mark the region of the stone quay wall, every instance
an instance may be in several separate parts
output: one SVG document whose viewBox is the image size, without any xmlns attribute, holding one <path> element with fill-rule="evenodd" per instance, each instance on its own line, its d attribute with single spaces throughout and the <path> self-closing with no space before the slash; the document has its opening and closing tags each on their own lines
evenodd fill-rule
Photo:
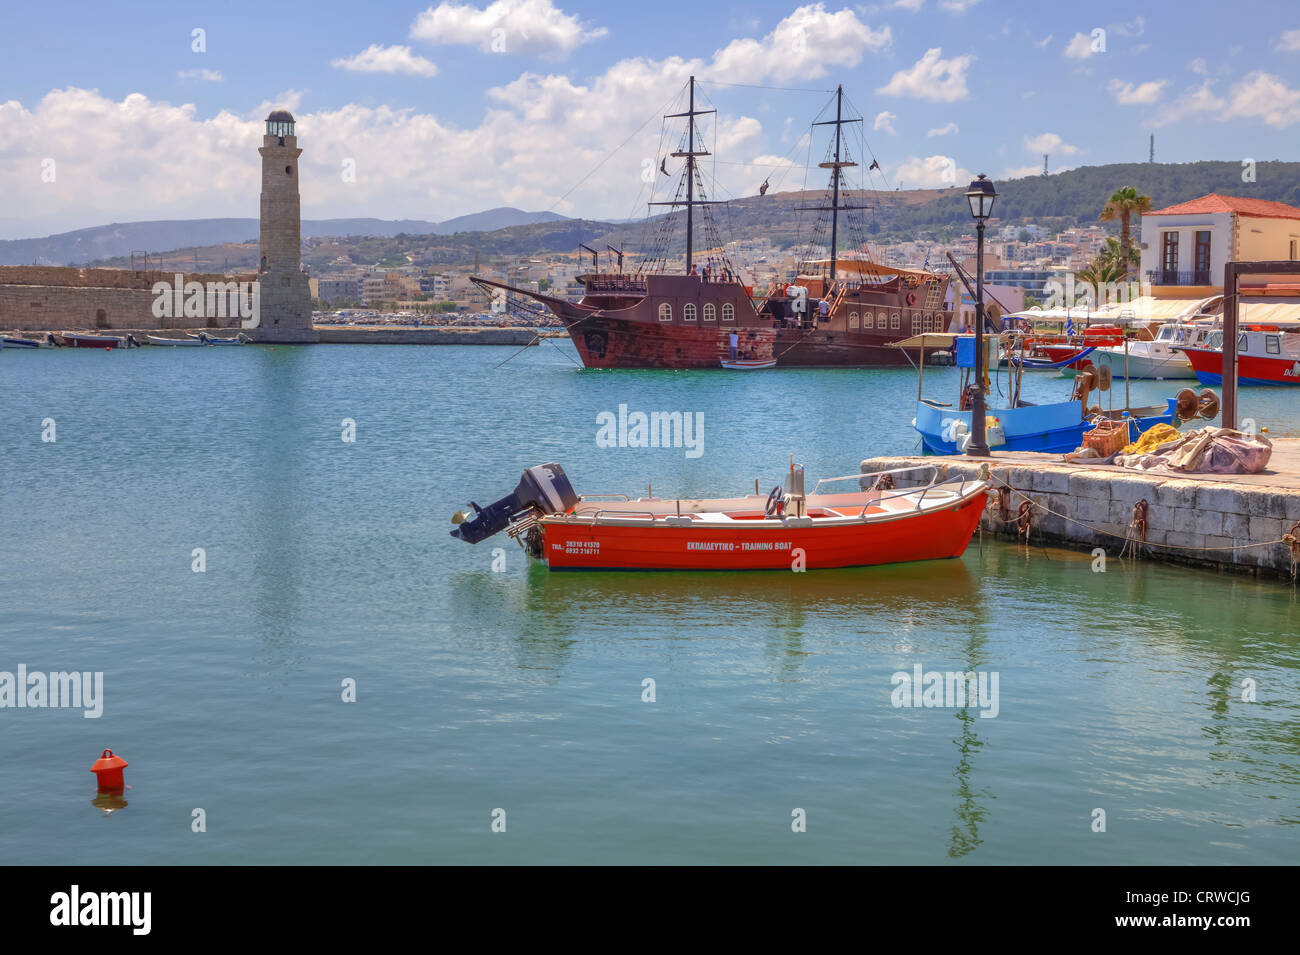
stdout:
<svg viewBox="0 0 1300 955">
<path fill-rule="evenodd" d="M 174 282 L 176 273 L 156 270 L 98 269 L 40 266 L 0 266 L 0 331 L 45 331 L 106 329 L 223 328 L 239 326 L 239 317 L 206 319 L 193 317 L 158 318 L 153 315 L 154 296 L 151 290 L 156 281 Z M 211 282 L 254 281 L 257 275 L 226 276 L 208 273 L 181 272 L 184 281 Z"/>
<path fill-rule="evenodd" d="M 1291 580 L 1292 548 L 1280 541 L 1300 520 L 1300 484 L 1292 473 L 1273 483 L 1264 475 L 1180 475 L 1106 467 L 1088 467 L 1045 461 L 1048 455 L 1008 455 L 984 460 L 961 457 L 887 457 L 861 461 L 863 474 L 910 466 L 947 466 L 947 476 L 975 477 L 987 461 L 995 484 L 1007 483 L 1011 488 L 1007 520 L 1001 515 L 995 491 L 981 521 L 984 532 L 1012 539 L 1018 538 L 1017 514 L 1026 498 L 1033 504 L 1030 541 L 1046 541 L 1082 549 L 1103 548 L 1110 557 L 1124 549 L 1138 501 L 1148 502 L 1145 544 L 1138 545 L 1141 557 Z M 928 484 L 931 472 L 925 470 L 893 475 L 898 488 Z"/>
</svg>

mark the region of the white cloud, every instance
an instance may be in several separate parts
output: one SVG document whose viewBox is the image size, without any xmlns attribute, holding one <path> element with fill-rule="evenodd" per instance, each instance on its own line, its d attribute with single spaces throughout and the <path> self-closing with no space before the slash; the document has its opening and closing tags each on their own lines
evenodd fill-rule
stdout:
<svg viewBox="0 0 1300 955">
<path fill-rule="evenodd" d="M 200 68 L 190 70 L 178 71 L 177 76 L 181 79 L 195 79 L 207 82 L 222 82 L 224 78 L 221 72 Z"/>
<path fill-rule="evenodd" d="M 1043 48 L 1047 46 L 1054 38 L 1054 34 L 1048 34 L 1046 37 L 1039 41 L 1034 41 L 1036 46 Z"/>
<path fill-rule="evenodd" d="M 1231 93 L 1231 101 L 1225 118 L 1246 117 L 1260 117 L 1268 125 L 1278 129 L 1284 129 L 1300 121 L 1300 89 L 1291 89 L 1278 77 L 1261 71 L 1257 71 L 1250 74 L 1234 87 Z"/>
<path fill-rule="evenodd" d="M 7 144 L 0 168 L 0 194 L 22 198 L 20 213 L 11 201 L 5 217 L 37 224 L 36 235 L 116 221 L 257 215 L 262 121 L 274 107 L 293 111 L 303 150 L 301 175 L 304 216 L 443 219 L 501 205 L 587 216 L 623 218 L 643 210 L 643 160 L 657 164 L 661 114 L 664 102 L 694 74 L 708 81 L 784 84 L 850 68 L 889 40 L 888 30 L 867 28 L 852 11 L 829 12 L 818 4 L 798 8 L 761 39 L 737 39 L 708 57 L 617 60 L 593 75 L 524 73 L 485 92 L 486 106 L 471 120 L 452 121 L 436 107 L 401 108 L 352 104 L 304 109 L 304 94 L 291 90 L 255 106 L 246 103 L 214 114 L 136 94 L 113 98 L 94 90 L 60 88 L 29 104 L 0 99 L 0 142 Z M 783 115 L 769 131 L 756 119 L 725 108 L 720 116 L 702 121 L 702 133 L 723 159 L 742 163 L 773 150 Z M 721 196 L 751 194 L 755 167 L 718 163 Z M 48 156 L 57 160 L 57 182 L 40 184 L 41 161 Z M 344 182 L 339 171 L 344 160 L 355 161 L 356 182 Z M 797 54 L 786 44 L 800 29 L 807 51 Z"/>
<path fill-rule="evenodd" d="M 940 102 L 952 102 L 966 98 L 968 92 L 966 73 L 975 57 L 971 55 L 962 55 L 943 60 L 941 47 L 929 48 L 911 68 L 897 71 L 886 85 L 876 90 L 879 94 L 910 97 Z"/>
<path fill-rule="evenodd" d="M 1195 58 L 1189 65 L 1189 69 L 1194 73 L 1201 75 L 1208 75 L 1208 66 L 1207 61 L 1203 58 Z"/>
<path fill-rule="evenodd" d="M 420 13 L 412 25 L 410 36 L 433 44 L 473 45 L 484 52 L 525 53 L 557 58 L 566 56 L 579 46 L 607 35 L 607 29 L 584 24 L 576 14 L 568 14 L 554 6 L 551 0 L 496 0 L 482 9 L 467 3 L 443 2 Z"/>
<path fill-rule="evenodd" d="M 1300 29 L 1284 31 L 1275 47 L 1278 51 L 1290 52 L 1300 52 Z"/>
<path fill-rule="evenodd" d="M 1087 59 L 1093 55 L 1093 41 L 1090 35 L 1082 33 L 1076 33 L 1067 44 L 1065 51 L 1065 57 L 1077 59 Z"/>
<path fill-rule="evenodd" d="M 892 44 L 892 33 L 887 25 L 875 31 L 848 8 L 832 13 L 821 2 L 797 8 L 762 39 L 736 39 L 714 54 L 712 69 L 727 74 L 752 77 L 794 75 L 812 79 L 826 75 L 828 66 L 856 66 L 866 52 L 879 52 Z"/>
<path fill-rule="evenodd" d="M 879 131 L 882 130 L 894 136 L 895 132 L 892 123 L 898 118 L 894 113 L 887 111 L 882 111 L 876 117 L 873 124 L 873 130 Z"/>
<path fill-rule="evenodd" d="M 1190 87 L 1173 103 L 1161 111 L 1159 116 L 1154 119 L 1152 124 L 1157 127 L 1168 125 L 1190 116 L 1220 114 L 1226 105 L 1226 101 L 1214 94 L 1212 88 L 1214 81 L 1208 79 L 1198 86 Z"/>
<path fill-rule="evenodd" d="M 435 76 L 439 70 L 436 64 L 421 56 L 413 54 L 409 46 L 398 45 L 385 47 L 377 44 L 373 44 L 361 52 L 351 57 L 332 60 L 332 66 L 354 72 L 363 72 L 401 74 L 429 77 Z"/>
<path fill-rule="evenodd" d="M 979 3 L 979 0 L 940 0 L 939 5 L 940 9 L 950 12 L 961 13 Z"/>
<path fill-rule="evenodd" d="M 943 136 L 951 133 L 955 134 L 959 132 L 959 128 L 956 123 L 951 121 L 941 127 L 933 128 L 927 132 L 927 136 Z"/>
<path fill-rule="evenodd" d="M 1049 132 L 1045 132 L 1036 137 L 1025 137 L 1024 141 L 1027 148 L 1036 153 L 1059 154 L 1069 155 L 1079 152 L 1076 146 L 1065 143 L 1059 135 Z"/>
<path fill-rule="evenodd" d="M 1118 103 L 1122 105 L 1150 105 L 1158 100 L 1163 89 L 1167 84 L 1167 80 L 1149 81 L 1138 84 L 1112 79 L 1107 88 Z"/>
<path fill-rule="evenodd" d="M 1111 27 L 1111 31 L 1117 35 L 1124 36 L 1140 37 L 1144 34 L 1145 24 L 1145 19 L 1141 16 L 1137 16 L 1134 20 L 1128 23 L 1124 23 Z"/>
<path fill-rule="evenodd" d="M 894 8 L 903 9 L 913 12 L 917 12 L 924 6 L 924 0 L 896 0 L 890 5 Z"/>
<path fill-rule="evenodd" d="M 971 172 L 959 166 L 952 157 L 941 155 L 934 155 L 924 158 L 909 156 L 896 166 L 889 169 L 890 177 L 894 185 L 909 188 L 939 188 L 967 183 L 975 177 Z"/>
<path fill-rule="evenodd" d="M 1027 166 L 1007 168 L 1003 171 L 1000 178 L 1005 180 L 1023 178 L 1042 174 L 1042 165 L 1027 165 Z"/>
</svg>

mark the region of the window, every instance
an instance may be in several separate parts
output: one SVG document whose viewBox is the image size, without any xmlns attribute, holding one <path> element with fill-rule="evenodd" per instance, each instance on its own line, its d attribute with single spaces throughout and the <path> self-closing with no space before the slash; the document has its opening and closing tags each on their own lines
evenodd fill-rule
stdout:
<svg viewBox="0 0 1300 955">
<path fill-rule="evenodd" d="M 1266 350 L 1268 354 L 1280 354 L 1280 340 L 1278 336 L 1274 335 L 1268 335 L 1266 338 Z"/>
<path fill-rule="evenodd" d="M 722 307 L 722 321 L 727 322 L 734 321 L 734 305 L 730 303 L 724 303 Z"/>
<path fill-rule="evenodd" d="M 1178 267 L 1178 232 L 1163 232 L 1162 270 L 1166 272 L 1176 272 Z"/>
<path fill-rule="evenodd" d="M 1290 252 L 1289 258 L 1294 261 L 1295 260 L 1300 259 L 1300 255 L 1298 255 L 1298 247 L 1300 244 L 1296 239 L 1291 239 L 1289 244 Z"/>
<path fill-rule="evenodd" d="M 915 313 L 912 313 L 911 318 L 911 332 L 913 335 L 918 334 L 921 330 L 921 316 Z"/>
<path fill-rule="evenodd" d="M 1209 281 L 1208 276 L 1210 268 L 1211 236 L 1211 231 L 1196 231 L 1195 258 L 1195 269 L 1198 274 L 1194 281 L 1200 283 Z"/>
<path fill-rule="evenodd" d="M 931 314 L 927 313 L 923 315 L 922 324 L 922 331 L 928 333 L 934 330 L 932 324 L 932 319 Z"/>
<path fill-rule="evenodd" d="M 888 318 L 887 313 L 882 311 L 878 316 L 878 327 L 882 329 L 886 328 L 888 323 Z"/>
<path fill-rule="evenodd" d="M 899 330 L 901 326 L 900 323 L 900 314 L 896 312 L 891 314 L 891 330 Z"/>
<path fill-rule="evenodd" d="M 864 328 L 875 328 L 874 312 L 868 311 L 863 313 L 862 326 Z"/>
<path fill-rule="evenodd" d="M 1238 344 L 1238 353 L 1245 353 L 1247 350 L 1247 335 L 1243 333 L 1239 335 Z"/>
<path fill-rule="evenodd" d="M 694 322 L 696 319 L 696 306 L 692 303 L 686 303 L 683 308 L 683 319 L 687 322 Z"/>
<path fill-rule="evenodd" d="M 672 321 L 672 309 L 670 304 L 666 303 L 662 303 L 659 307 L 659 321 Z"/>
<path fill-rule="evenodd" d="M 850 313 L 849 318 L 849 328 L 859 328 L 859 313 L 855 311 Z"/>
<path fill-rule="evenodd" d="M 716 321 L 716 306 L 712 303 L 706 303 L 703 307 L 703 321 L 709 322 Z"/>
</svg>

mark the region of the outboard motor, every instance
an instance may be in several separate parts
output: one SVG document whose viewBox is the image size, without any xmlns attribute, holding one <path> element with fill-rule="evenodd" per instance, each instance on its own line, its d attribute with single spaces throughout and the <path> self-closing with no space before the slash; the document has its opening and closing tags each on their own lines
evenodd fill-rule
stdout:
<svg viewBox="0 0 1300 955">
<path fill-rule="evenodd" d="M 471 518 L 459 511 L 451 520 L 458 525 L 451 531 L 451 535 L 469 543 L 476 543 L 505 529 L 512 521 L 533 509 L 543 514 L 565 513 L 578 503 L 579 499 L 561 467 L 553 462 L 524 470 L 521 480 L 513 493 L 484 508 L 471 501 L 470 505 L 475 513 Z"/>
</svg>

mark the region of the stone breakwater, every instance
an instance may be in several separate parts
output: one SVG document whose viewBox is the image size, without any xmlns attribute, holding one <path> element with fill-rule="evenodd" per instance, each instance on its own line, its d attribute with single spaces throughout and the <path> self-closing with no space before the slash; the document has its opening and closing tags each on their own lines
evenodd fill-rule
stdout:
<svg viewBox="0 0 1300 955">
<path fill-rule="evenodd" d="M 1064 462 L 1056 454 L 1010 453 L 983 458 L 953 457 L 881 457 L 861 461 L 863 475 L 915 465 L 947 467 L 947 476 L 975 477 L 987 463 L 995 486 L 1009 488 L 1000 498 L 995 491 L 981 520 L 984 532 L 1013 539 L 1024 538 L 1022 504 L 1029 502 L 1029 540 L 1062 544 L 1083 549 L 1103 548 L 1109 556 L 1118 556 L 1128 543 L 1144 557 L 1292 580 L 1296 547 L 1282 539 L 1295 534 L 1300 518 L 1300 440 L 1275 440 L 1269 471 L 1255 475 L 1173 474 Z M 928 483 L 930 471 L 893 474 L 898 488 Z M 1146 526 L 1135 525 L 1135 509 Z"/>
</svg>

